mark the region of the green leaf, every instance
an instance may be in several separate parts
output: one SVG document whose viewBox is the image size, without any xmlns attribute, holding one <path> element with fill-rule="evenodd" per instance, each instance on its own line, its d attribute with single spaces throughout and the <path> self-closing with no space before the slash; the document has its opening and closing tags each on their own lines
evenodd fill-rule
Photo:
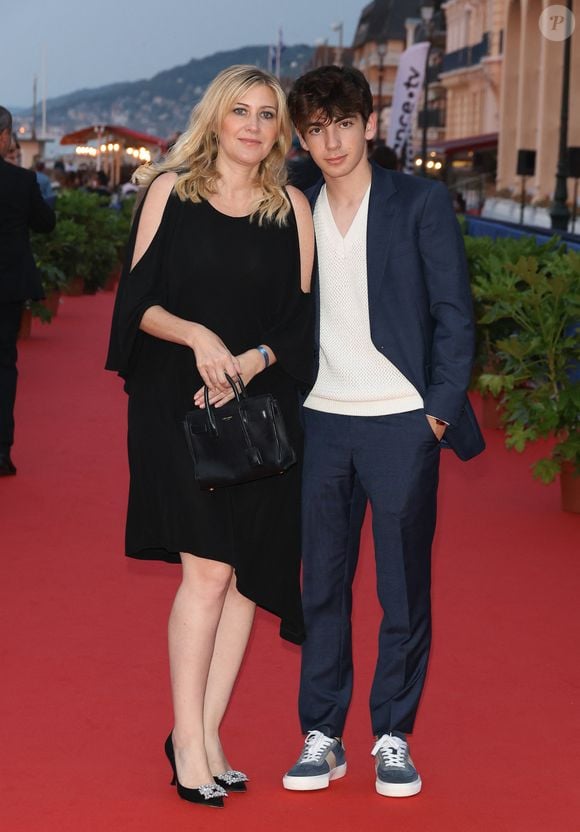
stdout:
<svg viewBox="0 0 580 832">
<path fill-rule="evenodd" d="M 477 385 L 478 389 L 482 392 L 487 392 L 495 397 L 499 397 L 504 390 L 509 390 L 513 388 L 513 377 L 488 373 L 482 373 L 479 377 Z"/>
<path fill-rule="evenodd" d="M 528 442 L 536 439 L 536 433 L 533 429 L 517 424 L 508 424 L 505 442 L 507 448 L 512 448 L 520 453 L 524 450 Z"/>
<path fill-rule="evenodd" d="M 553 459 L 545 458 L 534 463 L 532 467 L 533 476 L 537 479 L 541 480 L 544 484 L 548 484 L 554 481 L 560 472 L 560 464 Z"/>
</svg>

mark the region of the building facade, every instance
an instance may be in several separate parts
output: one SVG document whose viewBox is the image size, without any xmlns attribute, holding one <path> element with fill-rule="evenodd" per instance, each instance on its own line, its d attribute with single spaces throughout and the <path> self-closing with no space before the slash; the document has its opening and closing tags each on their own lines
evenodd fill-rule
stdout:
<svg viewBox="0 0 580 832">
<path fill-rule="evenodd" d="M 507 0 L 447 0 L 442 5 L 446 18 L 446 47 L 441 69 L 440 80 L 446 91 L 446 136 L 441 148 L 445 156 L 445 177 L 449 186 L 462 192 L 470 210 L 480 210 L 486 198 L 495 188 L 500 111 L 501 75 L 503 55 L 503 8 Z"/>
<path fill-rule="evenodd" d="M 499 130 L 501 71 L 503 55 L 503 22 L 506 0 L 448 0 L 443 5 L 447 23 L 446 53 L 443 61 L 441 80 L 447 92 L 447 124 L 446 139 L 450 141 L 497 134 Z"/>
<path fill-rule="evenodd" d="M 535 174 L 527 179 L 526 188 L 531 202 L 542 204 L 549 202 L 554 190 L 558 153 L 564 47 L 563 41 L 552 41 L 543 35 L 538 24 L 542 11 L 551 4 L 548 0 L 504 0 L 503 19 L 504 57 L 501 92 L 497 187 L 516 193 L 521 185 L 521 178 L 516 175 L 518 149 L 536 150 Z M 577 10 L 576 29 L 571 38 L 571 54 L 568 141 L 568 147 L 580 147 L 580 108 L 578 104 L 580 91 L 580 18 Z M 567 193 L 572 194 L 571 181 Z"/>
</svg>

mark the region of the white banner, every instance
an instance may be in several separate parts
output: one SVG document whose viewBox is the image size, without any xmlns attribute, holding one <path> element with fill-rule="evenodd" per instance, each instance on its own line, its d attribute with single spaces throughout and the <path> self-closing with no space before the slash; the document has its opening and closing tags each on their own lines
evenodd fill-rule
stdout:
<svg viewBox="0 0 580 832">
<path fill-rule="evenodd" d="M 411 138 L 413 115 L 422 97 L 428 52 L 430 47 L 429 42 L 420 42 L 410 47 L 402 53 L 400 60 L 396 78 L 387 138 L 387 143 L 397 154 L 400 159 L 405 143 L 412 145 Z M 408 171 L 408 153 L 405 167 Z"/>
</svg>

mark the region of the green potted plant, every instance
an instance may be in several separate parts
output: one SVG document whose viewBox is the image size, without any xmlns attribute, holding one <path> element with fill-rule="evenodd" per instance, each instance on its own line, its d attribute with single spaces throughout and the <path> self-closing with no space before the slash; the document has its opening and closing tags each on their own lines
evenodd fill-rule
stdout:
<svg viewBox="0 0 580 832">
<path fill-rule="evenodd" d="M 53 318 L 57 315 L 59 306 L 62 289 L 66 282 L 64 272 L 56 265 L 48 261 L 38 259 L 37 264 L 42 276 L 42 280 L 45 296 L 44 300 L 32 302 L 31 307 L 32 316 L 37 317 L 44 323 L 51 322 Z"/>
<path fill-rule="evenodd" d="M 97 195 L 81 191 L 62 193 L 57 200 L 57 224 L 52 234 L 31 234 L 31 240 L 34 257 L 41 274 L 46 300 L 29 303 L 23 317 L 22 338 L 30 331 L 30 317 L 37 317 L 43 322 L 49 322 L 56 315 L 61 292 L 70 295 L 94 292 L 105 287 L 112 274 L 117 278 L 124 247 L 129 234 L 133 204 L 133 200 L 123 203 L 120 210 L 111 210 L 108 201 Z"/>
<path fill-rule="evenodd" d="M 69 278 L 67 294 L 79 294 L 85 291 L 92 293 L 103 285 L 116 259 L 116 249 L 114 239 L 114 230 L 116 226 L 116 212 L 110 209 L 108 199 L 93 193 L 78 190 L 64 192 L 59 198 L 57 204 L 58 222 L 65 221 L 72 222 L 78 229 L 84 232 L 82 241 L 76 246 L 76 274 Z"/>
<path fill-rule="evenodd" d="M 507 265 L 500 281 L 496 281 L 489 294 L 494 298 L 482 318 L 483 326 L 506 321 L 515 329 L 507 336 L 495 340 L 493 346 L 496 362 L 493 371 L 482 373 L 479 379 L 479 388 L 501 398 L 507 446 L 521 452 L 527 444 L 541 438 L 552 438 L 551 449 L 548 455 L 533 464 L 533 474 L 544 483 L 551 483 L 559 474 L 562 491 L 562 505 L 565 510 L 580 511 L 580 382 L 578 378 L 578 358 L 580 354 L 580 255 L 571 250 L 566 253 L 556 251 L 540 256 L 520 257 L 517 263 Z"/>
<path fill-rule="evenodd" d="M 117 219 L 116 214 L 113 210 L 103 206 L 98 206 L 90 219 L 88 239 L 85 251 L 87 259 L 84 280 L 84 291 L 89 294 L 93 294 L 105 286 L 106 281 L 114 265 L 117 261 L 117 252 L 114 239 Z"/>
<path fill-rule="evenodd" d="M 522 256 L 536 256 L 542 263 L 554 253 L 565 249 L 556 237 L 544 244 L 538 244 L 534 237 L 528 236 L 518 239 L 507 237 L 494 240 L 488 237 L 467 237 L 465 241 L 477 325 L 476 332 L 476 348 L 472 386 L 482 394 L 482 421 L 485 428 L 500 428 L 502 424 L 501 401 L 478 383 L 481 375 L 495 372 L 499 365 L 495 344 L 501 339 L 518 330 L 517 322 L 507 315 L 501 318 L 489 318 L 487 314 L 501 292 L 512 285 L 513 279 L 510 269 Z"/>
<path fill-rule="evenodd" d="M 66 227 L 57 226 L 51 234 L 31 234 L 31 242 L 35 261 L 40 272 L 46 300 L 32 303 L 31 308 L 32 314 L 43 322 L 50 322 L 57 313 L 61 293 L 67 281 L 66 264 L 67 250 L 74 247 L 73 240 L 68 237 Z"/>
</svg>

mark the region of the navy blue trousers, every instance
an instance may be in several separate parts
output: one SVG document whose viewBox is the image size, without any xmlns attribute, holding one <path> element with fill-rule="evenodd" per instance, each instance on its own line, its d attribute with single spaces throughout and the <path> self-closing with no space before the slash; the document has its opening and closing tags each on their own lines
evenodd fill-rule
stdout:
<svg viewBox="0 0 580 832">
<path fill-rule="evenodd" d="M 378 657 L 370 697 L 372 730 L 377 736 L 394 730 L 411 733 L 426 674 L 431 636 L 430 585 L 431 546 L 435 528 L 440 446 L 422 410 L 377 417 L 354 417 L 324 413 L 304 408 L 305 448 L 303 483 L 303 605 L 307 637 L 302 649 L 299 712 L 303 732 L 317 729 L 330 736 L 342 736 L 352 692 L 353 674 L 351 629 L 352 583 L 357 565 L 361 528 L 368 499 L 371 505 L 378 594 L 383 613 L 378 640 Z"/>
<path fill-rule="evenodd" d="M 14 410 L 17 382 L 17 339 L 21 321 L 23 308 L 23 302 L 0 302 L 0 453 L 8 453 L 14 441 Z"/>
</svg>

